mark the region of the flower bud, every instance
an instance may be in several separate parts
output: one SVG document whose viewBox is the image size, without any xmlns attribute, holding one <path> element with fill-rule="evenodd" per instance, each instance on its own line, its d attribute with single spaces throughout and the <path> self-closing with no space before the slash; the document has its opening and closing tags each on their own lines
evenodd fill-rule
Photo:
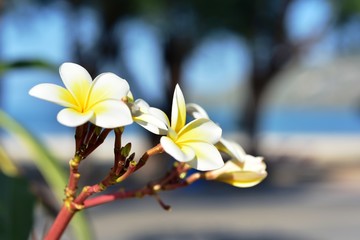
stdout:
<svg viewBox="0 0 360 240">
<path fill-rule="evenodd" d="M 243 188 L 247 187 L 251 187 L 256 185 L 262 181 L 267 175 L 266 169 L 266 165 L 263 161 L 263 157 L 256 157 L 249 155 L 244 155 L 242 162 L 236 159 L 232 159 L 226 162 L 222 168 L 212 171 L 205 173 L 205 179 L 210 180 L 214 180 L 224 182 L 234 186 Z"/>
</svg>

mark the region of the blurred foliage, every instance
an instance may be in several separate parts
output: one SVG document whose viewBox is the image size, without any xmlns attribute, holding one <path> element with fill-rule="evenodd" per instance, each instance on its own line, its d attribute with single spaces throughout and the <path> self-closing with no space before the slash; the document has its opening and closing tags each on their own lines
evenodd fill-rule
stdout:
<svg viewBox="0 0 360 240">
<path fill-rule="evenodd" d="M 28 238 L 30 235 L 33 224 L 33 211 L 36 199 L 34 195 L 31 191 L 29 182 L 24 178 L 20 176 L 20 172 L 2 147 L 0 145 L 0 181 L 2 190 L 0 192 L 0 239 L 18 239 L 20 240 Z"/>
<path fill-rule="evenodd" d="M 35 197 L 30 190 L 30 186 L 27 180 L 23 178 L 18 176 L 12 177 L 7 176 L 0 172 L 1 191 L 0 192 L 0 239 L 6 239 L 19 240 L 28 239 L 32 228 L 33 220 L 33 211 L 35 204 Z"/>
<path fill-rule="evenodd" d="M 355 16 L 360 17 L 360 1 L 356 0 L 346 0 L 340 1 L 332 0 L 331 2 L 337 11 L 337 15 L 336 22 L 339 24 L 343 24 L 350 20 Z"/>
<path fill-rule="evenodd" d="M 29 150 L 30 156 L 33 159 L 36 166 L 55 195 L 58 202 L 60 205 L 62 202 L 64 189 L 67 183 L 67 176 L 63 168 L 57 159 L 45 148 L 43 143 L 38 140 L 18 123 L 4 112 L 0 108 L 0 129 L 2 128 L 22 141 L 23 145 Z M 71 223 L 76 239 L 91 239 L 90 229 L 89 228 L 85 216 L 80 211 Z M 17 186 L 17 181 L 21 181 L 14 178 L 14 182 L 13 184 L 9 178 L 9 187 L 7 182 L 0 193 L 3 195 L 7 195 L 11 196 L 12 192 L 10 191 L 24 191 L 20 189 L 13 189 L 13 186 Z M 1 170 L 9 167 L 10 166 L 0 165 Z M 22 216 L 14 214 L 14 218 Z M 0 163 L 9 164 L 8 162 L 2 161 Z M 26 210 L 32 212 L 32 208 Z M 12 206 L 8 204 L 2 206 Z M 0 238 L 1 239 L 11 239 L 9 238 Z M 24 211 L 24 215 L 28 212 Z M 13 220 L 17 222 L 21 220 Z M 26 207 L 32 207 L 32 205 Z M 26 218 L 25 215 L 22 217 Z M 1 181 L 2 184 L 5 183 Z"/>
<path fill-rule="evenodd" d="M 53 191 L 56 197 L 60 202 L 63 197 L 63 190 L 66 183 L 66 175 L 64 171 L 59 163 L 48 151 L 39 140 L 38 140 L 13 119 L 0 109 L 0 127 L 19 138 L 23 142 L 25 147 L 29 150 L 30 156 L 33 160 L 39 170 Z"/>
<path fill-rule="evenodd" d="M 57 71 L 58 69 L 58 67 L 45 61 L 41 60 L 16 60 L 18 61 L 8 62 L 0 61 L 0 76 L 6 72 L 7 71 L 20 69 L 18 68 L 41 68 L 46 69 L 52 71 Z"/>
</svg>

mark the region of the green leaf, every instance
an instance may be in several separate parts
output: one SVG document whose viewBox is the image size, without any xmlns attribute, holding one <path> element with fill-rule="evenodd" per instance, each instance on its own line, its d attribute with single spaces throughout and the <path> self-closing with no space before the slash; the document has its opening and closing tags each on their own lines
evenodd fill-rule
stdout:
<svg viewBox="0 0 360 240">
<path fill-rule="evenodd" d="M 123 147 L 121 149 L 121 156 L 124 156 L 122 157 L 127 158 L 131 150 L 132 145 L 130 144 L 132 143 L 128 143 Z"/>
<path fill-rule="evenodd" d="M 33 136 L 24 128 L 18 123 L 4 112 L 0 109 L 0 127 L 8 131 L 16 136 L 21 140 L 25 147 L 27 147 L 35 164 L 44 177 L 46 181 L 50 186 L 60 203 L 63 196 L 63 190 L 66 184 L 66 175 L 64 171 L 59 163 L 37 139 Z"/>
<path fill-rule="evenodd" d="M 43 146 L 39 140 L 38 140 L 22 126 L 0 109 L 0 127 L 18 137 L 24 144 L 27 147 L 36 166 L 43 176 L 45 180 L 53 191 L 60 205 L 64 196 L 64 189 L 67 183 L 67 175 L 58 160 Z M 91 239 L 90 232 L 84 213 L 78 212 L 76 217 L 71 221 L 71 225 L 74 231 L 75 239 Z"/>
<path fill-rule="evenodd" d="M 7 239 L 18 240 L 28 239 L 30 232 L 32 228 L 33 218 L 33 211 L 35 202 L 35 198 L 33 194 L 29 191 L 29 185 L 27 181 L 23 178 L 17 177 L 9 177 L 0 172 L 0 181 L 1 185 L 0 198 L 0 239 Z"/>
</svg>

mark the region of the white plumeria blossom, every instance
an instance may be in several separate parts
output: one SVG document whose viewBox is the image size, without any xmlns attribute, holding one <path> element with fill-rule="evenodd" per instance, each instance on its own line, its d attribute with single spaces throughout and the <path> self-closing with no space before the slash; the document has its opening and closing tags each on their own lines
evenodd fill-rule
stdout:
<svg viewBox="0 0 360 240">
<path fill-rule="evenodd" d="M 255 185 L 261 182 L 267 175 L 266 169 L 266 165 L 263 160 L 263 157 L 255 157 L 251 155 L 246 154 L 244 150 L 238 143 L 221 138 L 216 146 L 220 151 L 225 153 L 229 155 L 231 159 L 225 163 L 223 167 L 217 170 L 208 173 L 207 176 L 210 179 L 222 181 L 237 187 L 250 187 Z M 210 118 L 206 112 L 201 106 L 192 103 L 187 105 L 187 111 L 195 118 Z"/>
<path fill-rule="evenodd" d="M 205 118 L 198 118 L 186 124 L 186 108 L 184 96 L 178 84 L 175 89 L 172 105 L 171 120 L 171 125 L 167 120 L 168 128 L 167 136 L 161 137 L 160 142 L 165 152 L 166 152 L 180 162 L 185 162 L 195 169 L 203 171 L 218 169 L 224 165 L 224 163 L 220 154 L 214 144 L 220 140 L 222 131 L 221 128 L 210 120 Z"/>
<path fill-rule="evenodd" d="M 224 152 L 228 154 L 232 159 L 228 160 L 222 168 L 209 173 L 208 176 L 211 179 L 221 181 L 232 185 L 236 187 L 251 187 L 261 182 L 267 175 L 266 169 L 266 165 L 263 160 L 263 157 L 255 157 L 251 155 L 246 154 L 245 152 L 239 144 L 235 142 L 222 139 L 217 146 L 219 150 Z"/>
<path fill-rule="evenodd" d="M 55 103 L 64 107 L 57 115 L 57 120 L 62 124 L 66 126 L 73 127 L 79 126 L 89 121 L 100 127 L 107 128 L 114 128 L 127 125 L 133 122 L 130 110 L 126 104 L 121 99 L 126 97 L 129 91 L 129 86 L 127 81 L 112 73 L 103 73 L 96 77 L 93 82 L 89 73 L 80 65 L 73 63 L 65 63 L 60 66 L 59 73 L 66 88 L 53 84 L 45 83 L 34 86 L 29 92 L 30 95 L 41 99 Z"/>
<path fill-rule="evenodd" d="M 168 131 L 168 125 L 169 120 L 164 112 L 157 108 L 151 107 L 147 102 L 142 99 L 138 99 L 134 101 L 133 95 L 130 91 L 127 97 L 128 104 L 130 108 L 134 122 L 135 122 L 149 131 L 155 134 L 160 135 L 166 135 Z"/>
<path fill-rule="evenodd" d="M 256 157 L 249 155 L 243 155 L 241 159 L 237 159 L 233 158 L 226 162 L 222 168 L 208 173 L 209 178 L 215 180 L 224 182 L 232 185 L 236 187 L 242 187 L 242 188 L 255 186 L 263 180 L 267 175 L 266 169 L 266 165 L 263 160 L 263 157 Z"/>
</svg>

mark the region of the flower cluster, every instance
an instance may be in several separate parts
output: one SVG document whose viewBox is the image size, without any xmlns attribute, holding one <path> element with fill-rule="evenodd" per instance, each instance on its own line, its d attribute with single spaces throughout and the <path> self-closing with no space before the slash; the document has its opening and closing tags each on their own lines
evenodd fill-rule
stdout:
<svg viewBox="0 0 360 240">
<path fill-rule="evenodd" d="M 171 122 L 165 113 L 159 109 L 150 106 L 142 99 L 134 100 L 128 82 L 112 73 L 102 73 L 93 80 L 88 72 L 82 67 L 74 63 L 63 63 L 60 68 L 60 75 L 65 87 L 47 83 L 37 85 L 30 90 L 29 94 L 35 97 L 55 103 L 64 107 L 57 115 L 57 119 L 61 124 L 71 127 L 78 127 L 88 122 L 98 127 L 106 129 L 112 129 L 126 126 L 134 122 L 155 134 L 162 135 L 160 142 L 161 149 L 178 161 L 200 171 L 209 171 L 203 175 L 206 180 L 218 180 L 239 187 L 250 187 L 260 182 L 267 176 L 266 167 L 262 157 L 254 157 L 246 154 L 239 144 L 222 138 L 222 129 L 210 119 L 205 110 L 196 104 L 186 104 L 183 93 L 177 84 L 172 101 Z M 226 154 L 231 158 L 225 164 L 221 152 Z M 187 123 L 187 113 L 195 119 Z"/>
<path fill-rule="evenodd" d="M 157 193 L 162 190 L 171 190 L 187 186 L 200 179 L 221 181 L 236 187 L 251 187 L 261 182 L 267 175 L 265 164 L 262 157 L 255 157 L 246 154 L 239 144 L 222 138 L 222 129 L 210 119 L 205 110 L 196 104 L 186 104 L 184 96 L 179 86 L 175 86 L 170 120 L 162 110 L 152 107 L 142 99 L 134 99 L 127 81 L 112 73 L 102 73 L 93 80 L 88 72 L 82 67 L 73 63 L 63 63 L 60 68 L 60 75 L 65 87 L 47 83 L 34 86 L 28 93 L 33 96 L 65 107 L 57 115 L 58 121 L 65 126 L 76 127 L 75 134 L 75 153 L 69 164 L 70 169 L 68 183 L 65 189 L 65 196 L 63 205 L 45 238 L 46 239 L 59 239 L 75 213 L 84 209 L 120 199 L 149 195 L 154 196 L 162 207 L 167 211 L 170 207 L 159 198 Z M 100 182 L 83 187 L 81 192 L 77 191 L 81 176 L 79 166 L 96 148 L 102 144 L 111 131 L 115 133 L 113 166 Z M 118 191 L 104 194 L 104 190 L 111 186 L 122 182 L 145 165 L 150 156 L 165 152 L 176 160 L 171 169 L 162 177 L 135 191 Z M 145 152 L 139 159 L 135 161 L 135 153 L 131 153 L 131 143 L 122 144 L 122 135 L 126 126 L 134 122 L 151 132 L 161 136 L 159 143 Z M 228 156 L 228 160 L 224 163 L 223 156 Z M 199 171 L 190 172 L 191 168 Z"/>
</svg>

